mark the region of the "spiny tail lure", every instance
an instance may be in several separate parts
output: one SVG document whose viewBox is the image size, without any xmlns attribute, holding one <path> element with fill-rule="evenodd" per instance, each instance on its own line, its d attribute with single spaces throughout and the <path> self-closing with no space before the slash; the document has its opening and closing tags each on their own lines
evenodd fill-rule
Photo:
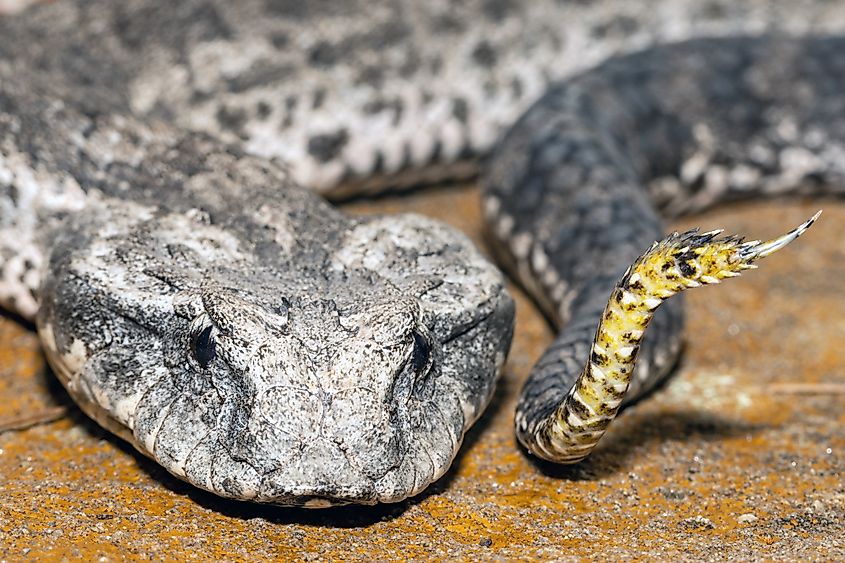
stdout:
<svg viewBox="0 0 845 563">
<path fill-rule="evenodd" d="M 667 299 L 687 289 L 720 283 L 724 279 L 736 277 L 744 270 L 756 268 L 754 262 L 781 249 L 804 233 L 820 215 L 821 211 L 788 233 L 767 242 L 755 241 L 745 242 L 738 236 L 716 237 L 723 231 L 717 230 L 701 234 L 696 230 L 673 234 L 654 244 L 629 267 L 612 292 L 599 324 L 586 366 L 565 399 L 533 434 L 518 434 L 522 444 L 540 457 L 558 463 L 575 463 L 586 457 L 597 444 L 618 412 L 631 380 L 640 345 L 646 329 L 658 307 Z"/>
</svg>

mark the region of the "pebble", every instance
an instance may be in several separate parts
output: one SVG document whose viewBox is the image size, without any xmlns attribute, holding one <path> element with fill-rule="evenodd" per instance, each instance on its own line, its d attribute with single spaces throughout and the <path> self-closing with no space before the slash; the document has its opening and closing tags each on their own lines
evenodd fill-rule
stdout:
<svg viewBox="0 0 845 563">
<path fill-rule="evenodd" d="M 715 528 L 715 524 L 710 520 L 702 516 L 699 515 L 697 516 L 685 519 L 681 523 L 681 525 L 686 528 L 692 530 L 710 530 Z"/>
</svg>

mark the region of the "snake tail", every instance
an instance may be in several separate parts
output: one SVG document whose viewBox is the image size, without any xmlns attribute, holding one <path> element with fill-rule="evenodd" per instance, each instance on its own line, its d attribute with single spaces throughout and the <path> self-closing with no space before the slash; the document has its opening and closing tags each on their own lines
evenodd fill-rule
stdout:
<svg viewBox="0 0 845 563">
<path fill-rule="evenodd" d="M 540 425 L 537 432 L 517 434 L 521 443 L 537 456 L 558 463 L 575 463 L 586 457 L 594 448 L 618 412 L 630 383 L 643 335 L 657 308 L 667 299 L 687 289 L 718 283 L 724 279 L 739 276 L 743 270 L 755 268 L 754 262 L 779 250 L 803 234 L 818 218 L 820 212 L 791 231 L 770 241 L 746 241 L 736 236 L 718 237 L 720 230 L 703 233 L 693 230 L 682 233 L 674 233 L 655 243 L 632 264 L 614 287 L 596 331 L 587 363 L 566 397 Z"/>
</svg>

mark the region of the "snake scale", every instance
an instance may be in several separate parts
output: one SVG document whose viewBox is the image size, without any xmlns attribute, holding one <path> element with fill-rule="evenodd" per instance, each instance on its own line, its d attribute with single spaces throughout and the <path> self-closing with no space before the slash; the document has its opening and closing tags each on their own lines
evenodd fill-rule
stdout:
<svg viewBox="0 0 845 563">
<path fill-rule="evenodd" d="M 184 2 L 61 0 L 0 19 L 0 297 L 3 307 L 35 321 L 48 361 L 83 411 L 179 477 L 224 497 L 305 507 L 396 501 L 418 493 L 447 470 L 467 430 L 487 404 L 509 348 L 515 310 L 500 273 L 459 232 L 418 215 L 354 218 L 343 215 L 313 192 L 342 196 L 481 173 L 484 213 L 499 255 L 561 331 L 525 385 L 516 415 L 516 436 L 531 453 L 554 461 L 575 462 L 589 453 L 620 407 L 640 397 L 666 377 L 680 350 L 681 300 L 657 306 L 676 292 L 732 277 L 800 235 L 812 221 L 767 244 L 705 232 L 663 235 L 661 219 L 752 194 L 833 193 L 845 185 L 845 43 L 845 9 L 836 1 L 638 0 L 634 2 L 561 0 L 376 1 L 188 0 Z"/>
</svg>

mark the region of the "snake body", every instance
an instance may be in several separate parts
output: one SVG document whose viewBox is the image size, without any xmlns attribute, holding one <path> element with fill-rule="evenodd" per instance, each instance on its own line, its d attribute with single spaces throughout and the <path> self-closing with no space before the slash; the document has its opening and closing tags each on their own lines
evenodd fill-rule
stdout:
<svg viewBox="0 0 845 563">
<path fill-rule="evenodd" d="M 654 313 L 658 303 L 681 290 L 727 278 L 801 234 L 810 223 L 768 244 L 689 233 L 664 239 L 656 205 L 671 215 L 754 193 L 772 194 L 795 189 L 818 193 L 845 185 L 844 41 L 829 33 L 845 31 L 845 13 L 833 2 L 754 1 L 546 2 L 323 2 L 189 0 L 178 4 L 66 0 L 0 20 L 0 300 L 5 307 L 35 322 L 54 371 L 84 411 L 174 474 L 220 496 L 287 505 L 391 502 L 418 493 L 447 470 L 466 431 L 487 404 L 509 348 L 514 309 L 501 275 L 460 233 L 416 215 L 350 219 L 302 186 L 338 196 L 477 172 L 482 155 L 483 208 L 502 258 L 562 330 L 527 382 L 516 416 L 518 438 L 532 453 L 557 461 L 577 461 L 590 451 L 622 404 L 638 399 L 666 376 L 679 351 L 681 310 L 677 299 Z M 766 32 L 815 33 L 803 38 L 773 35 L 693 40 L 697 36 Z M 672 40 L 688 41 L 608 59 L 609 55 Z"/>
</svg>

